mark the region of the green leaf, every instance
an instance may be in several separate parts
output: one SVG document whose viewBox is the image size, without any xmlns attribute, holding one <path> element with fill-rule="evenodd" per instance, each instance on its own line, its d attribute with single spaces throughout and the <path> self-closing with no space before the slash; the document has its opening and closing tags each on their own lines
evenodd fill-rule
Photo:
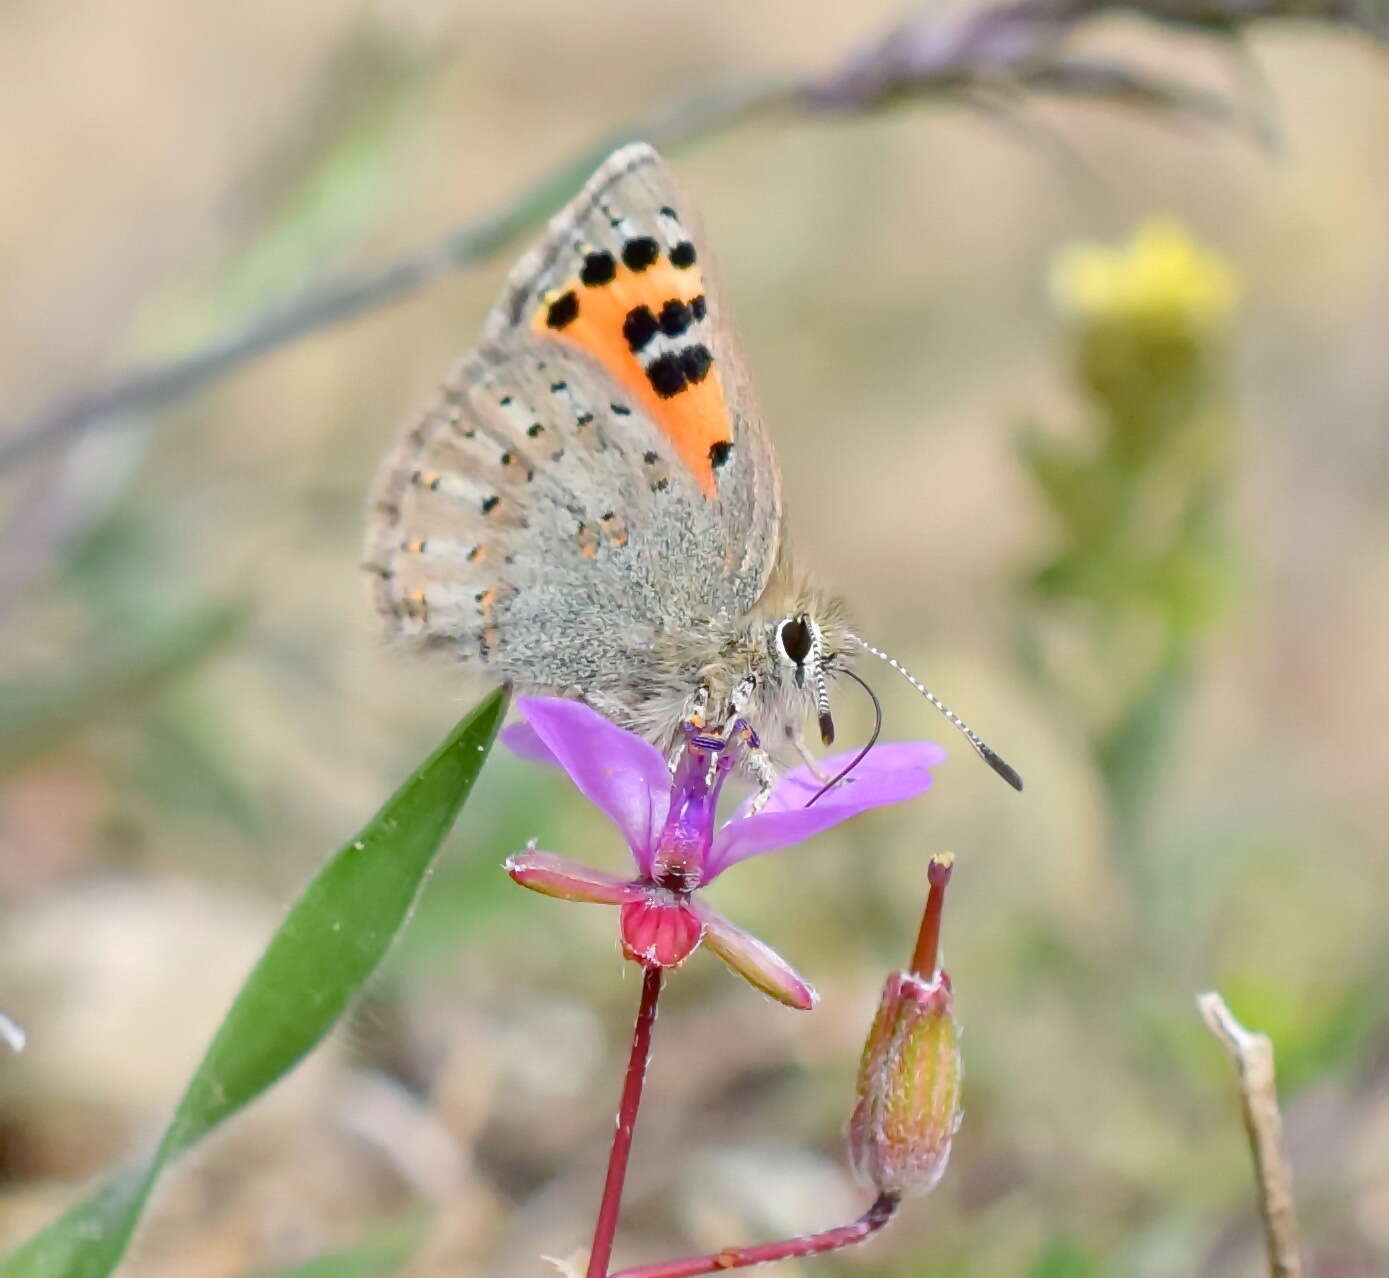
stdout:
<svg viewBox="0 0 1389 1278">
<path fill-rule="evenodd" d="M 321 1040 L 375 970 L 410 911 L 423 880 L 486 759 L 506 710 L 508 696 L 499 689 L 479 704 L 363 828 L 314 877 L 297 900 L 234 1001 L 188 1087 L 152 1159 L 115 1178 L 0 1261 L 0 1278 L 105 1278 L 121 1258 L 158 1177 L 167 1162 L 271 1086 Z"/>
</svg>

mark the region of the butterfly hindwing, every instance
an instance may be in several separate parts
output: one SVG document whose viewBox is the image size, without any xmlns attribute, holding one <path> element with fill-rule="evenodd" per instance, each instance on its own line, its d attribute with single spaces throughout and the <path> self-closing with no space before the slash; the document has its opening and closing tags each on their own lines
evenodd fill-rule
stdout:
<svg viewBox="0 0 1389 1278">
<path fill-rule="evenodd" d="M 395 634 L 484 664 L 521 687 L 575 691 L 616 717 L 649 699 L 664 677 L 653 657 L 657 635 L 688 633 L 723 587 L 717 533 L 707 502 L 678 466 L 657 454 L 648 464 L 652 427 L 611 393 L 608 382 L 577 361 L 543 362 L 515 354 L 493 363 L 482 351 L 469 357 L 440 404 L 403 438 L 382 474 L 368 561 L 376 573 L 377 604 Z M 542 416 L 535 409 L 557 394 L 573 400 L 573 411 Z M 554 390 L 556 372 L 566 373 L 564 389 Z"/>
</svg>

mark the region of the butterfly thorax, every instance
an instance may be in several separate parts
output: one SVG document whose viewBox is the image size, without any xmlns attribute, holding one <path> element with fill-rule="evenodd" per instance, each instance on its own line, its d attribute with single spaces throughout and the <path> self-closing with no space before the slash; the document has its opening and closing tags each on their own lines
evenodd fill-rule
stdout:
<svg viewBox="0 0 1389 1278">
<path fill-rule="evenodd" d="M 646 697 L 628 708 L 629 725 L 669 751 L 679 746 L 684 723 L 694 714 L 713 731 L 725 730 L 743 718 L 776 760 L 791 762 L 808 716 L 816 709 L 816 683 L 783 650 L 782 630 L 789 622 L 805 624 L 816 637 L 814 659 L 829 679 L 846 663 L 851 646 L 848 623 L 841 602 L 794 572 L 783 556 L 755 609 L 738 618 L 711 617 L 659 636 L 653 645 Z"/>
</svg>

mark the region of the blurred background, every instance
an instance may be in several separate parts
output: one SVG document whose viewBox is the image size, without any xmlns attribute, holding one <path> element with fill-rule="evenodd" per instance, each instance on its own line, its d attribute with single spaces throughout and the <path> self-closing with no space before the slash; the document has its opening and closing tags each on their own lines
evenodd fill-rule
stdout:
<svg viewBox="0 0 1389 1278">
<path fill-rule="evenodd" d="M 779 449 L 795 539 L 872 637 L 917 671 L 1027 777 L 1013 795 L 886 669 L 874 673 L 892 738 L 935 737 L 952 751 L 930 795 L 721 878 L 711 899 L 793 961 L 825 997 L 809 1017 L 773 1006 L 700 954 L 669 985 L 616 1258 L 625 1264 L 826 1227 L 862 1210 L 841 1155 L 857 1054 L 885 971 L 907 957 L 931 851 L 958 854 L 944 941 L 965 1031 L 965 1120 L 945 1182 L 862 1253 L 783 1265 L 778 1273 L 883 1275 L 1254 1275 L 1264 1270 L 1229 1062 L 1193 1014 L 1196 991 L 1219 986 L 1244 1022 L 1274 1035 L 1310 1272 L 1332 1278 L 1389 1272 L 1389 860 L 1385 856 L 1386 582 L 1389 578 L 1389 62 L 1365 40 L 1310 25 L 1257 29 L 1242 60 L 1202 38 L 1121 19 L 1096 23 L 1084 43 L 1234 94 L 1277 143 L 1082 101 L 1029 105 L 1024 129 L 944 100 L 849 118 L 760 118 L 679 155 L 675 168 L 703 213 Z M 379 646 L 360 562 L 364 494 L 378 456 L 479 328 L 522 239 L 475 268 L 272 354 L 155 415 L 128 414 L 0 476 L 0 1004 L 28 1029 L 28 1051 L 0 1057 L 0 1241 L 23 1238 L 156 1136 L 231 997 L 301 885 L 481 694 L 445 663 L 415 663 Z M 828 67 L 902 14 L 899 2 L 659 6 L 331 0 L 55 5 L 6 4 L 0 54 L 0 384 L 8 423 L 120 368 L 185 352 L 327 275 L 381 264 L 493 208 L 600 136 L 711 85 Z M 122 1272 L 152 1278 L 272 1273 L 405 1230 L 414 1275 L 536 1273 L 588 1241 L 639 984 L 618 955 L 611 911 L 577 909 L 518 890 L 499 867 L 526 840 L 617 869 L 624 849 L 561 778 L 496 754 L 398 945 L 349 1020 L 294 1075 L 167 1177 Z M 866 732 L 868 715 L 842 695 L 843 738 Z"/>
</svg>

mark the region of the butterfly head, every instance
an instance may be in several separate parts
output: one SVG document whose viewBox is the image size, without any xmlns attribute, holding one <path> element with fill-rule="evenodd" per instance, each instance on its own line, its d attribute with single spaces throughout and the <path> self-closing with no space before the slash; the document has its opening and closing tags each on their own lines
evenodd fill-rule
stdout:
<svg viewBox="0 0 1389 1278">
<path fill-rule="evenodd" d="M 784 562 L 782 579 L 764 596 L 761 619 L 767 659 L 766 673 L 786 710 L 785 721 L 797 723 L 808 709 L 815 714 L 822 742 L 828 747 L 836 737 L 829 692 L 831 682 L 846 666 L 854 647 L 842 602 L 815 586 L 785 573 Z"/>
<path fill-rule="evenodd" d="M 793 687 L 813 701 L 822 742 L 827 746 L 833 743 L 835 731 L 829 700 L 829 677 L 836 662 L 842 658 L 842 649 L 832 643 L 834 627 L 825 625 L 807 610 L 784 617 L 774 624 L 771 635 L 773 652 L 784 674 L 790 677 Z"/>
<path fill-rule="evenodd" d="M 891 655 L 861 637 L 852 628 L 841 601 L 791 571 L 784 558 L 762 603 L 761 612 L 769 658 L 766 671 L 778 697 L 783 723 L 799 723 L 807 710 L 814 710 L 824 745 L 832 744 L 836 732 L 829 700 L 829 685 L 842 674 L 863 685 L 877 707 L 877 697 L 852 668 L 854 656 L 866 653 L 883 661 L 904 678 L 956 728 L 991 768 L 1016 789 L 1022 790 L 1022 778 L 957 715 Z"/>
</svg>

